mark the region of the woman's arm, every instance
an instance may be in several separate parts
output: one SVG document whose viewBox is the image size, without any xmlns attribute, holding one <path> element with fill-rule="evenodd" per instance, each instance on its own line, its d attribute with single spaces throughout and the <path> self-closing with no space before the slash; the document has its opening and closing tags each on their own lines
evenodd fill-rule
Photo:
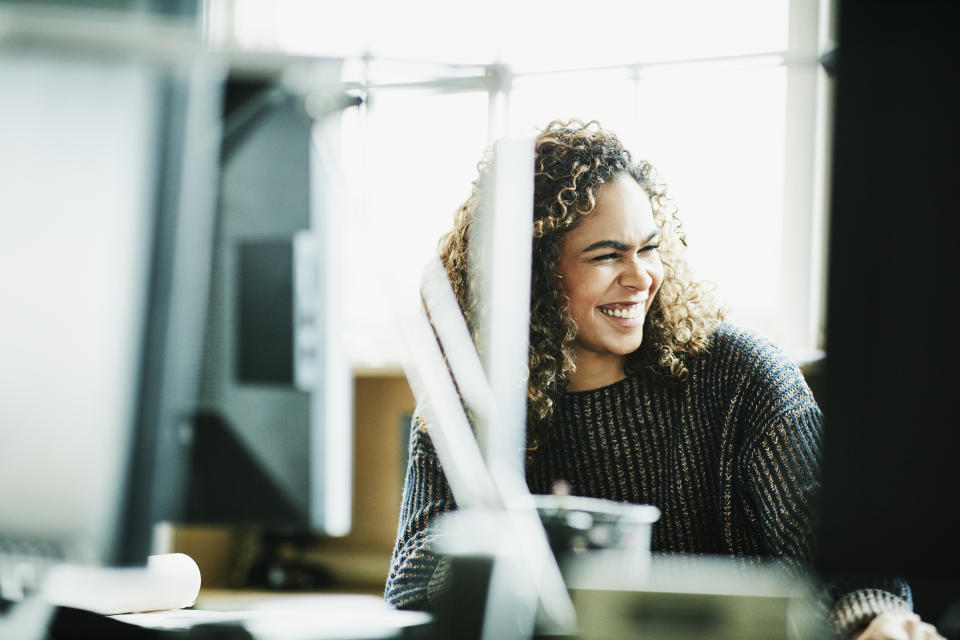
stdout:
<svg viewBox="0 0 960 640">
<path fill-rule="evenodd" d="M 437 455 L 424 422 L 417 415 L 412 422 L 408 461 L 396 542 L 385 589 L 385 598 L 390 604 L 399 608 L 427 608 L 444 582 L 445 564 L 439 562 L 433 550 L 435 535 L 431 527 L 437 515 L 456 507 L 451 491 L 441 469 Z"/>
<path fill-rule="evenodd" d="M 747 469 L 752 500 L 758 513 L 768 554 L 784 561 L 789 568 L 805 571 L 813 557 L 815 538 L 814 501 L 820 488 L 821 413 L 811 397 L 764 427 L 761 435 L 751 447 Z M 850 638 L 863 631 L 877 617 L 885 613 L 884 619 L 906 621 L 912 614 L 912 601 L 909 587 L 901 578 L 879 578 L 871 579 L 830 581 L 826 586 L 824 594 L 828 625 L 839 637 Z M 884 635 L 869 635 L 874 639 Z"/>
</svg>

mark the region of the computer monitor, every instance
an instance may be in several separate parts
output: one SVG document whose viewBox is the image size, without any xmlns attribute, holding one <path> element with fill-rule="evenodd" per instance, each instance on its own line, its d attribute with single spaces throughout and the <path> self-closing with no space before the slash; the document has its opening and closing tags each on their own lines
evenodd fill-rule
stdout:
<svg viewBox="0 0 960 640">
<path fill-rule="evenodd" d="M 153 527 L 160 521 L 259 524 L 278 530 L 341 535 L 349 529 L 352 475 L 352 380 L 339 337 L 335 194 L 339 112 L 350 103 L 339 90 L 340 62 L 205 51 L 193 28 L 100 14 L 2 13 L 0 41 L 0 283 L 0 443 L 0 560 L 9 540 L 15 551 L 56 549 L 56 559 L 111 565 L 142 564 L 153 549 Z"/>
<path fill-rule="evenodd" d="M 197 407 L 193 423 L 186 510 L 182 522 L 229 525 L 252 525 L 269 534 L 345 535 L 350 529 L 352 473 L 352 378 L 339 330 L 342 307 L 336 264 L 339 248 L 336 210 L 339 119 L 348 102 L 340 90 L 338 60 L 313 60 L 309 66 L 309 88 L 302 90 L 291 84 L 290 61 L 261 59 L 255 63 L 234 61 L 226 88 L 217 227 Z"/>
<path fill-rule="evenodd" d="M 904 576 L 913 587 L 916 611 L 932 622 L 938 622 L 949 605 L 960 603 L 960 548 L 955 524 L 960 495 L 957 454 L 960 449 L 960 427 L 956 415 L 956 370 L 960 355 L 956 331 L 955 299 L 960 272 L 952 223 L 957 209 L 956 149 L 960 148 L 959 101 L 951 88 L 957 49 L 951 3 L 903 2 L 842 2 L 839 6 L 830 237 L 825 390 L 822 399 L 825 426 L 823 495 L 819 568 L 826 574 L 875 574 Z"/>
<path fill-rule="evenodd" d="M 159 30 L 144 22 L 102 18 L 73 21 L 57 16 L 2 11 L 0 24 L 0 231 L 0 551 L 46 554 L 56 560 L 109 565 L 143 564 L 150 550 L 153 514 L 174 508 L 180 488 L 166 478 L 182 477 L 175 465 L 183 421 L 195 403 L 191 381 L 199 354 L 212 243 L 223 65 L 198 54 L 192 33 L 167 25 Z"/>
</svg>

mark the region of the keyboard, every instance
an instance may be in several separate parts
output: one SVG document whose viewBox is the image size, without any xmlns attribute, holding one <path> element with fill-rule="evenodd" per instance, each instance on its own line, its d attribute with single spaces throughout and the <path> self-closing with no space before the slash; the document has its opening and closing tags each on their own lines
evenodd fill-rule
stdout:
<svg viewBox="0 0 960 640">
<path fill-rule="evenodd" d="M 22 600 L 27 596 L 38 591 L 42 580 L 52 566 L 65 560 L 60 546 L 50 542 L 22 539 L 0 535 L 0 600 L 14 602 Z"/>
</svg>

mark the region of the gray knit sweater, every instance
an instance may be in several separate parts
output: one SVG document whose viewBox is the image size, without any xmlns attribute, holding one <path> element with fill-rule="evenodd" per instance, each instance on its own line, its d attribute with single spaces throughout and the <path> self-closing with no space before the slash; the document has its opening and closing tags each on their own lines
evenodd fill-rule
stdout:
<svg viewBox="0 0 960 640">
<path fill-rule="evenodd" d="M 556 480 L 566 480 L 572 494 L 656 505 L 662 512 L 652 534 L 652 551 L 774 557 L 799 567 L 810 559 L 814 525 L 811 503 L 818 488 L 822 416 L 799 369 L 777 346 L 758 334 L 726 323 L 715 330 L 710 349 L 689 363 L 689 378 L 681 383 L 651 373 L 630 377 L 601 389 L 564 394 L 559 401 L 547 435 L 527 467 L 527 482 L 532 493 L 549 493 Z M 414 421 L 397 541 L 386 586 L 386 600 L 401 608 L 425 607 L 443 584 L 431 546 L 431 522 L 439 513 L 456 507 L 424 424 Z M 866 588 L 833 589 L 829 623 L 845 636 L 860 628 L 880 612 L 912 609 L 908 587 L 900 580 L 880 580 Z"/>
</svg>

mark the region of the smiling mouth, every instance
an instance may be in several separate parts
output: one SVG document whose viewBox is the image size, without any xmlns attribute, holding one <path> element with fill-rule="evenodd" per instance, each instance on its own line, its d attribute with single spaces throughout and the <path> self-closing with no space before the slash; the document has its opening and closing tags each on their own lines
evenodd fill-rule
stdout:
<svg viewBox="0 0 960 640">
<path fill-rule="evenodd" d="M 644 310 L 644 304 L 638 304 L 640 303 L 614 309 L 603 307 L 598 307 L 601 313 L 611 317 L 630 319 L 634 319 L 642 317 Z"/>
</svg>

